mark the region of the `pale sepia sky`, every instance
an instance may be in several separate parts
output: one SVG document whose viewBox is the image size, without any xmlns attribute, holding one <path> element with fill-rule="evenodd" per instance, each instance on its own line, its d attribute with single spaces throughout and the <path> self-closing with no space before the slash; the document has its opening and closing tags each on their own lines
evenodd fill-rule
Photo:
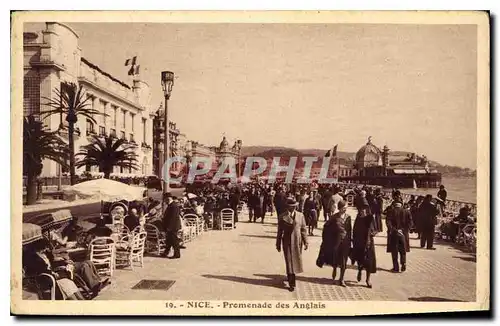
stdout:
<svg viewBox="0 0 500 326">
<path fill-rule="evenodd" d="M 477 60 L 476 27 L 472 25 L 430 25 L 252 24 L 176 24 L 70 23 L 80 36 L 80 44 L 85 58 L 123 81 L 129 82 L 124 60 L 137 54 L 142 77 L 152 88 L 152 106 L 156 108 L 163 100 L 160 81 L 160 71 L 173 70 L 177 77 L 169 105 L 171 118 L 188 138 L 210 145 L 218 144 L 224 131 L 231 142 L 240 137 L 245 145 L 273 145 L 300 148 L 329 148 L 338 143 L 340 151 L 356 151 L 371 135 L 373 143 L 381 147 L 386 143 L 391 149 L 415 151 L 441 163 L 476 168 L 476 98 Z"/>
</svg>

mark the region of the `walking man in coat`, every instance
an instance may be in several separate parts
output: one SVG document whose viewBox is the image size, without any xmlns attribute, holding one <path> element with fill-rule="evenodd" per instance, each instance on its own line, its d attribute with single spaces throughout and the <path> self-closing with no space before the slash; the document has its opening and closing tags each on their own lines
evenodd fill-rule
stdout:
<svg viewBox="0 0 500 326">
<path fill-rule="evenodd" d="M 392 256 L 393 266 L 392 272 L 398 273 L 399 271 L 398 253 L 399 253 L 402 273 L 406 270 L 406 253 L 410 251 L 409 238 L 409 231 L 412 225 L 412 221 L 410 211 L 403 208 L 403 203 L 399 202 L 394 202 L 393 207 L 388 213 L 387 218 L 388 233 L 387 252 L 390 252 Z"/>
<path fill-rule="evenodd" d="M 325 223 L 327 221 L 329 216 L 331 203 L 332 199 L 332 193 L 328 187 L 323 193 L 322 195 L 322 199 L 323 213 Z"/>
<path fill-rule="evenodd" d="M 439 212 L 436 206 L 432 201 L 432 195 L 426 195 L 424 200 L 419 209 L 419 216 L 421 229 L 422 233 L 421 235 L 420 244 L 421 248 L 427 245 L 427 250 L 435 250 L 433 243 L 435 231 L 435 227 L 437 223 L 437 216 Z"/>
<path fill-rule="evenodd" d="M 274 198 L 274 203 L 277 213 L 278 217 L 286 211 L 286 195 L 284 186 L 280 186 Z"/>
<path fill-rule="evenodd" d="M 166 247 L 164 255 L 167 256 L 173 246 L 174 251 L 174 255 L 170 258 L 175 259 L 180 258 L 180 241 L 178 233 L 181 229 L 180 207 L 175 197 L 170 195 L 166 197 L 167 205 L 168 205 L 164 213 L 163 219 L 163 223 L 166 234 Z"/>
<path fill-rule="evenodd" d="M 374 217 L 375 223 L 375 228 L 377 232 L 383 232 L 382 216 L 383 208 L 383 198 L 381 193 L 380 188 L 376 188 L 374 196 L 371 202 L 369 202 L 371 209 L 371 211 Z"/>
<path fill-rule="evenodd" d="M 278 218 L 278 231 L 276 241 L 276 248 L 279 253 L 283 249 L 284 256 L 285 260 L 286 270 L 289 286 L 289 291 L 294 291 L 296 284 L 296 274 L 303 273 L 302 248 L 307 251 L 308 247 L 308 243 L 306 225 L 303 214 L 297 211 L 296 208 L 298 204 L 292 197 L 287 200 L 287 210 L 282 213 Z"/>
</svg>

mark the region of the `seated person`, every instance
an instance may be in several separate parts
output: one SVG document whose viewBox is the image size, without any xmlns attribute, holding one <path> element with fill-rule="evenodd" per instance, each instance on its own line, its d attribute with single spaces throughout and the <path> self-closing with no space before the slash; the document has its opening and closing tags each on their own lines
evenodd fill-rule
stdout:
<svg viewBox="0 0 500 326">
<path fill-rule="evenodd" d="M 45 273 L 53 276 L 58 286 L 58 291 L 56 291 L 56 299 L 73 300 L 86 300 L 72 279 L 73 267 L 69 264 L 62 264 L 55 261 L 50 249 L 48 241 L 44 239 L 36 242 L 29 246 L 23 254 L 23 265 L 28 275 L 38 275 Z M 41 288 L 46 288 L 47 284 L 40 284 Z"/>
<path fill-rule="evenodd" d="M 134 230 L 136 227 L 140 225 L 140 217 L 137 208 L 133 208 L 129 211 L 131 212 L 126 216 L 124 220 L 124 224 L 127 226 L 130 231 Z"/>
<path fill-rule="evenodd" d="M 54 262 L 71 266 L 73 271 L 80 276 L 85 283 L 87 291 L 92 293 L 95 297 L 99 292 L 109 281 L 109 279 L 101 279 L 94 265 L 90 260 L 86 260 L 78 262 L 73 262 L 66 251 L 63 249 L 67 247 L 68 237 L 63 237 L 56 231 L 51 231 L 51 240 L 48 244 L 52 250 L 51 254 Z"/>
<path fill-rule="evenodd" d="M 95 237 L 109 237 L 113 234 L 112 230 L 108 227 L 107 227 L 104 219 L 99 219 L 95 227 L 91 229 L 87 232 L 91 235 Z"/>
<path fill-rule="evenodd" d="M 69 225 L 64 228 L 62 232 L 62 237 L 67 239 L 67 241 L 74 242 L 76 242 L 80 233 L 84 231 L 82 227 L 78 225 L 78 217 L 74 216 L 73 217 Z"/>
<path fill-rule="evenodd" d="M 459 210 L 459 214 L 450 222 L 446 223 L 445 232 L 444 232 L 450 239 L 450 240 L 454 242 L 459 234 L 460 230 L 467 224 L 474 224 L 474 219 L 470 215 L 470 210 L 468 206 L 464 206 Z"/>
</svg>

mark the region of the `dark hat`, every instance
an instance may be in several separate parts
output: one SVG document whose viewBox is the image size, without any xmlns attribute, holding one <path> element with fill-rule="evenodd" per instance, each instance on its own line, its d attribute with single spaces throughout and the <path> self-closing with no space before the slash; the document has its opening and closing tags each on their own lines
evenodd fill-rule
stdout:
<svg viewBox="0 0 500 326">
<path fill-rule="evenodd" d="M 291 198 L 288 198 L 286 203 L 288 207 L 289 206 L 297 206 L 298 204 L 295 199 Z"/>
<path fill-rule="evenodd" d="M 338 202 L 337 206 L 339 210 L 344 208 L 346 205 L 345 201 L 342 201 L 342 200 Z"/>
</svg>

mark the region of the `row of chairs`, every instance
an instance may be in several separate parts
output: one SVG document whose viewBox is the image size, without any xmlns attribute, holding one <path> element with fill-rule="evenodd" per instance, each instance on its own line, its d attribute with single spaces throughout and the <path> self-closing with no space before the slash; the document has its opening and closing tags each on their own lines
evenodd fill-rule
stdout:
<svg viewBox="0 0 500 326">
<path fill-rule="evenodd" d="M 185 243 L 192 241 L 205 232 L 214 229 L 217 224 L 221 230 L 230 230 L 234 229 L 234 211 L 229 208 L 221 210 L 220 218 L 220 222 L 216 223 L 212 214 L 207 217 L 207 221 L 205 224 L 205 219 L 202 217 L 192 213 L 185 214 L 181 217 L 183 225 L 181 239 Z M 146 247 L 145 251 L 149 253 L 153 253 L 159 256 L 163 254 L 166 248 L 166 241 L 165 236 L 156 225 L 149 223 L 145 223 L 144 227 L 144 231 L 147 235 L 146 240 Z"/>
<path fill-rule="evenodd" d="M 92 240 L 89 246 L 90 255 L 89 256 L 90 261 L 94 264 L 100 276 L 113 276 L 114 270 L 118 267 L 129 267 L 133 270 L 135 262 L 139 263 L 141 268 L 143 265 L 143 259 L 145 250 L 145 246 L 147 235 L 146 231 L 136 233 L 132 233 L 120 236 L 118 241 L 116 237 L 99 237 Z"/>
</svg>

